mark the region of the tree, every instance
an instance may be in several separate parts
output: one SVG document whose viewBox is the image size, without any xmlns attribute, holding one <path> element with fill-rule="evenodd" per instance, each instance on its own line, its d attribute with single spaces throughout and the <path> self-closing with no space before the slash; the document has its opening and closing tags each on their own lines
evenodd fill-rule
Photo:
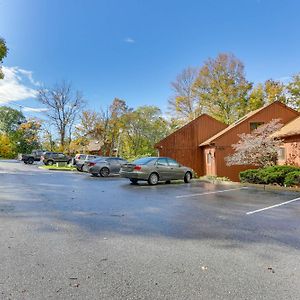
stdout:
<svg viewBox="0 0 300 300">
<path fill-rule="evenodd" d="M 195 82 L 194 87 L 197 93 L 199 101 L 204 105 L 206 111 L 215 118 L 227 124 L 229 124 L 235 121 L 245 114 L 246 109 L 247 111 L 248 100 L 247 96 L 252 86 L 252 84 L 246 80 L 244 72 L 244 64 L 232 54 L 218 54 L 216 59 L 208 59 L 200 70 L 199 74 Z"/>
<path fill-rule="evenodd" d="M 78 117 L 80 112 L 84 105 L 84 100 L 81 92 L 77 91 L 73 91 L 71 84 L 67 83 L 64 81 L 59 84 L 57 84 L 52 88 L 43 88 L 39 90 L 38 96 L 38 100 L 48 108 L 46 115 L 49 117 L 50 121 L 55 127 L 59 135 L 60 139 L 61 150 L 64 151 L 66 142 L 66 136 L 69 132 L 70 137 L 72 132 L 74 123 Z"/>
<path fill-rule="evenodd" d="M 272 103 L 276 101 L 278 101 L 282 102 L 286 104 L 287 103 L 287 99 L 285 95 L 285 88 L 284 84 L 279 81 L 275 81 L 275 80 L 270 79 L 266 81 L 264 85 L 265 99 L 265 103 L 267 104 Z"/>
<path fill-rule="evenodd" d="M 101 141 L 102 145 L 101 150 L 103 154 L 108 155 L 113 155 L 119 147 L 120 133 L 126 128 L 125 121 L 125 116 L 133 110 L 127 106 L 126 101 L 116 98 L 115 98 L 110 106 L 105 110 L 101 109 L 99 113 L 92 111 L 84 111 L 81 116 L 79 126 L 77 126 L 76 134 L 77 138 L 81 138 L 81 142 L 87 145 L 90 139 L 95 139 Z"/>
<path fill-rule="evenodd" d="M 171 114 L 176 116 L 177 118 L 182 119 L 185 123 L 194 119 L 202 113 L 202 107 L 201 103 L 198 99 L 194 89 L 194 84 L 198 74 L 198 69 L 190 67 L 183 70 L 176 78 L 176 80 L 171 83 L 171 85 L 174 95 L 170 98 L 169 102 L 169 109 Z"/>
<path fill-rule="evenodd" d="M 1 106 L 0 109 L 0 133 L 6 134 L 9 135 L 15 132 L 24 121 L 25 123 L 25 118 L 22 112 L 7 106 Z"/>
<path fill-rule="evenodd" d="M 292 77 L 292 81 L 289 83 L 288 83 L 286 88 L 288 92 L 289 96 L 289 102 L 293 108 L 294 107 L 296 110 L 300 110 L 300 73 L 298 74 L 297 74 Z"/>
<path fill-rule="evenodd" d="M 256 85 L 258 86 L 253 87 L 249 95 L 247 108 L 246 113 L 253 111 L 262 107 L 265 103 L 265 99 L 264 86 L 261 84 Z"/>
<path fill-rule="evenodd" d="M 15 154 L 13 150 L 13 145 L 8 135 L 4 134 L 0 134 L 0 146 L 1 144 L 0 151 L 0 157 L 11 158 L 13 158 Z"/>
<path fill-rule="evenodd" d="M 122 132 L 122 154 L 127 158 L 133 158 L 138 156 L 147 155 L 155 155 L 156 151 L 153 145 L 164 137 L 169 133 L 168 129 L 168 125 L 166 121 L 162 117 L 161 111 L 158 107 L 154 106 L 143 106 L 138 108 L 132 112 L 126 115 L 126 127 L 124 132 Z"/>
<path fill-rule="evenodd" d="M 277 161 L 278 151 L 282 142 L 281 140 L 276 138 L 271 134 L 278 130 L 283 126 L 278 119 L 273 119 L 272 121 L 266 124 L 260 126 L 250 134 L 246 134 L 244 133 L 239 135 L 240 139 L 238 143 L 232 145 L 235 152 L 234 154 L 226 158 L 227 164 L 228 166 L 237 165 L 252 165 L 260 167 L 264 167 L 274 165 Z"/>
<path fill-rule="evenodd" d="M 1 69 L 1 64 L 3 63 L 3 59 L 7 56 L 8 50 L 7 45 L 6 47 L 6 43 L 4 39 L 0 38 L 0 79 L 3 79 L 4 77 L 4 75 Z"/>
<path fill-rule="evenodd" d="M 39 149 L 41 145 L 40 140 L 39 134 L 41 129 L 41 121 L 37 119 L 32 118 L 21 124 L 16 132 L 14 136 L 14 140 L 16 141 L 16 152 L 21 153 L 29 153 L 33 150 L 35 149 Z"/>
</svg>

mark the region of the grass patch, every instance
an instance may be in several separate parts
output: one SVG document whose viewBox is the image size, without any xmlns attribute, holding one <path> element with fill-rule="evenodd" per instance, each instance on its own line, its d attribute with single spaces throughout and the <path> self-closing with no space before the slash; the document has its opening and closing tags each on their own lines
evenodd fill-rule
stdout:
<svg viewBox="0 0 300 300">
<path fill-rule="evenodd" d="M 77 170 L 76 167 L 72 166 L 61 166 L 57 167 L 56 165 L 49 166 L 47 165 L 43 165 L 45 166 L 41 166 L 38 168 L 49 170 L 65 171 L 75 171 Z"/>
</svg>

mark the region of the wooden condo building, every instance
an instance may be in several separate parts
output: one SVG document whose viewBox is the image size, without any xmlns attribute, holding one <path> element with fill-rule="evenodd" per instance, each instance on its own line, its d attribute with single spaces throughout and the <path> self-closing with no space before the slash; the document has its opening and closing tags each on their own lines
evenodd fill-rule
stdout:
<svg viewBox="0 0 300 300">
<path fill-rule="evenodd" d="M 198 176 L 209 175 L 227 177 L 234 181 L 239 181 L 239 172 L 251 168 L 256 168 L 253 166 L 227 166 L 225 158 L 233 153 L 232 144 L 239 142 L 239 134 L 245 133 L 249 133 L 260 125 L 269 122 L 273 119 L 280 119 L 281 123 L 286 124 L 299 116 L 298 112 L 290 108 L 284 104 L 276 101 L 275 102 L 249 113 L 236 122 L 228 126 L 205 114 L 192 121 L 156 144 L 155 146 L 158 150 L 160 156 L 167 156 L 175 159 L 181 163 L 194 169 Z"/>
</svg>

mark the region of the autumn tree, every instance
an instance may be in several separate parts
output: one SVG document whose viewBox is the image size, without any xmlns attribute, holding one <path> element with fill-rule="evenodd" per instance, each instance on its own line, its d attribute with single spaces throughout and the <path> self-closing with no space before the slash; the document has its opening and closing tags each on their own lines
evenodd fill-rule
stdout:
<svg viewBox="0 0 300 300">
<path fill-rule="evenodd" d="M 125 128 L 126 124 L 125 123 L 125 116 L 133 110 L 127 106 L 126 101 L 116 98 L 115 98 L 109 108 L 109 134 L 108 136 L 110 144 L 110 154 L 112 154 L 116 149 L 118 152 L 119 141 L 120 135 Z"/>
<path fill-rule="evenodd" d="M 235 121 L 246 113 L 248 102 L 248 93 L 252 86 L 252 84 L 246 80 L 245 76 L 243 63 L 232 54 L 223 53 L 218 55 L 215 59 L 208 59 L 200 70 L 194 86 L 199 100 L 209 114 L 219 120 L 227 124 L 229 124 Z"/>
<path fill-rule="evenodd" d="M 30 153 L 32 150 L 41 148 L 40 147 L 40 139 L 39 135 L 41 128 L 41 121 L 37 119 L 33 118 L 31 118 L 21 124 L 16 132 L 14 139 L 17 141 L 17 145 L 16 149 L 18 153 Z"/>
<path fill-rule="evenodd" d="M 11 140 L 9 136 L 6 134 L 0 134 L 0 157 L 11 158 L 13 158 L 15 155 L 14 148 L 13 150 L 14 145 L 13 145 Z"/>
<path fill-rule="evenodd" d="M 300 110 L 300 73 L 293 76 L 291 82 L 288 83 L 286 87 L 288 93 L 289 101 L 290 105 L 297 110 Z"/>
<path fill-rule="evenodd" d="M 5 40 L 2 38 L 0 38 L 0 79 L 3 79 L 4 75 L 1 69 L 1 64 L 3 63 L 3 59 L 7 56 L 8 50 L 8 48 L 7 48 Z"/>
<path fill-rule="evenodd" d="M 287 99 L 285 93 L 285 87 L 283 83 L 279 81 L 274 81 L 276 80 L 269 79 L 264 83 L 265 103 L 266 104 L 272 103 L 276 101 L 278 101 L 282 102 L 286 104 L 287 103 Z"/>
<path fill-rule="evenodd" d="M 81 92 L 73 90 L 72 85 L 64 81 L 59 84 L 57 84 L 52 88 L 43 88 L 39 90 L 38 95 L 38 99 L 42 104 L 46 106 L 48 110 L 47 110 L 46 114 L 56 129 L 59 135 L 60 139 L 61 150 L 64 151 L 66 147 L 66 138 L 68 134 L 70 135 L 73 129 L 74 123 L 78 116 L 84 105 L 84 100 Z"/>
<path fill-rule="evenodd" d="M 89 140 L 94 139 L 99 141 L 103 144 L 102 149 L 102 153 L 113 155 L 118 147 L 119 140 L 121 131 L 123 131 L 125 127 L 125 120 L 124 118 L 126 114 L 132 111 L 127 105 L 125 101 L 117 98 L 115 98 L 110 106 L 106 109 L 100 109 L 100 112 L 89 111 L 85 111 L 81 114 L 80 123 L 76 130 L 77 134 L 77 139 L 81 136 L 83 143 L 88 144 Z"/>
<path fill-rule="evenodd" d="M 196 79 L 198 75 L 198 69 L 190 67 L 185 69 L 177 76 L 175 81 L 171 82 L 173 94 L 168 102 L 169 104 L 169 111 L 172 116 L 182 120 L 184 124 L 185 123 L 194 119 L 202 113 L 202 106 L 195 92 L 194 88 L 194 84 Z"/>
<path fill-rule="evenodd" d="M 260 126 L 250 134 L 246 134 L 244 133 L 239 135 L 240 139 L 238 143 L 231 145 L 235 152 L 230 156 L 226 157 L 227 164 L 228 166 L 237 165 L 252 165 L 260 167 L 264 167 L 269 166 L 276 164 L 278 155 L 278 151 L 282 142 L 281 140 L 276 138 L 271 134 L 280 129 L 282 125 L 278 119 L 273 119 L 272 121 L 266 124 Z"/>
<path fill-rule="evenodd" d="M 264 87 L 262 84 L 258 84 L 258 85 L 252 88 L 248 97 L 248 102 L 246 110 L 245 108 L 245 113 L 247 113 L 253 111 L 262 107 L 265 103 L 265 96 Z"/>
<path fill-rule="evenodd" d="M 35 149 L 39 148 L 40 144 L 39 137 L 39 133 L 41 126 L 40 121 L 36 119 L 32 119 L 26 120 L 22 112 L 12 108 L 4 106 L 0 107 L 0 137 L 1 141 L 0 145 L 2 156 L 11 157 L 15 157 L 19 153 L 31 152 L 34 148 Z"/>
</svg>

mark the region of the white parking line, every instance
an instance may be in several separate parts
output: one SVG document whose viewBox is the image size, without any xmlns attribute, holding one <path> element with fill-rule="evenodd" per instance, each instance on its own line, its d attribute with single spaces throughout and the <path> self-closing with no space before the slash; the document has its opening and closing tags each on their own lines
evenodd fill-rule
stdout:
<svg viewBox="0 0 300 300">
<path fill-rule="evenodd" d="M 226 192 L 230 191 L 234 191 L 244 189 L 248 189 L 247 187 L 243 187 L 241 188 L 229 189 L 225 190 L 221 190 L 209 192 L 193 194 L 181 195 L 175 197 L 177 198 L 185 198 L 199 196 L 213 194 Z"/>
<path fill-rule="evenodd" d="M 274 205 L 260 209 L 253 211 L 247 212 L 246 215 L 249 215 L 263 211 L 274 208 L 287 204 L 297 201 L 299 201 L 300 200 L 300 196 L 299 198 L 297 198 L 284 202 Z"/>
</svg>

